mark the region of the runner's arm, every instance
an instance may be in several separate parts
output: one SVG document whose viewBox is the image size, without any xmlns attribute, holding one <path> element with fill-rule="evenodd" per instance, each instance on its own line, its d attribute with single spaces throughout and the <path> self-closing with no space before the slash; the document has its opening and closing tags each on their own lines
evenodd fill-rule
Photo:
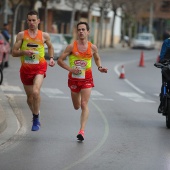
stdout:
<svg viewBox="0 0 170 170">
<path fill-rule="evenodd" d="M 109 69 L 102 67 L 101 62 L 101 61 L 98 51 L 97 47 L 93 44 L 92 44 L 93 58 L 94 56 L 95 63 L 98 68 L 99 71 L 102 72 L 107 73 L 107 70 Z"/>
<path fill-rule="evenodd" d="M 50 37 L 48 33 L 43 32 L 43 35 L 44 41 L 46 44 L 48 48 L 48 52 L 49 56 L 50 59 L 54 57 L 54 49 L 50 39 Z"/>
<path fill-rule="evenodd" d="M 24 32 L 21 32 L 17 34 L 16 41 L 14 44 L 13 48 L 12 49 L 12 56 L 15 57 L 20 57 L 24 55 L 31 56 L 32 56 L 34 52 L 30 50 L 20 50 L 22 44 Z"/>
<path fill-rule="evenodd" d="M 73 71 L 72 70 L 64 61 L 65 60 L 67 56 L 69 56 L 72 50 L 73 46 L 71 43 L 70 45 L 68 45 L 64 51 L 60 56 L 57 61 L 57 64 L 63 68 L 69 71 Z"/>
</svg>

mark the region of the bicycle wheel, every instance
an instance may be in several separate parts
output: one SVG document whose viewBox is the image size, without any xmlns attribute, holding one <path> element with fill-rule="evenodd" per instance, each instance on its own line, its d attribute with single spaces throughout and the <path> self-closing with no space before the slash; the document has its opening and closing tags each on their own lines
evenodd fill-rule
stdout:
<svg viewBox="0 0 170 170">
<path fill-rule="evenodd" d="M 170 98 L 167 98 L 167 108 L 166 121 L 166 126 L 169 130 L 170 128 Z"/>
<path fill-rule="evenodd" d="M 3 80 L 3 72 L 1 68 L 0 69 L 0 86 L 2 84 Z"/>
</svg>

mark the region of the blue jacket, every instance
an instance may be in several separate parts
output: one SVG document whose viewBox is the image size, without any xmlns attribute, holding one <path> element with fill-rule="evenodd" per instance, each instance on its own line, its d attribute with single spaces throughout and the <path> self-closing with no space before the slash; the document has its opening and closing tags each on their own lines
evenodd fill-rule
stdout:
<svg viewBox="0 0 170 170">
<path fill-rule="evenodd" d="M 160 53 L 160 60 L 166 59 L 170 59 L 170 38 L 166 39 L 163 41 L 163 42 Z"/>
<path fill-rule="evenodd" d="M 2 32 L 1 32 L 4 37 L 8 42 L 10 38 L 10 36 L 8 32 L 8 30 L 4 30 L 6 29 L 2 30 Z"/>
</svg>

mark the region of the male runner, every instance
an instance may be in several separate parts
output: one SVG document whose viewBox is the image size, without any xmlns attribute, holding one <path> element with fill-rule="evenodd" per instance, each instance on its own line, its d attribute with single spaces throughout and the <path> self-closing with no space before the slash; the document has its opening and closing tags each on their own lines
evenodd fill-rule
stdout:
<svg viewBox="0 0 170 170">
<path fill-rule="evenodd" d="M 40 31 L 38 28 L 38 24 L 40 23 L 40 19 L 38 18 L 38 14 L 36 11 L 32 11 L 27 14 L 27 19 L 28 29 L 18 33 L 16 39 L 16 41 L 13 47 L 12 52 L 13 57 L 20 57 L 21 61 L 20 76 L 22 82 L 27 96 L 27 102 L 30 109 L 33 115 L 33 120 L 32 131 L 38 131 L 40 127 L 39 115 L 40 109 L 40 89 L 42 85 L 44 77 L 45 78 L 46 77 L 47 63 L 44 57 L 44 43 L 46 43 L 48 47 L 49 57 L 50 57 L 49 66 L 54 67 L 55 63 L 53 59 L 54 50 L 50 40 L 49 34 L 45 32 Z"/>
<path fill-rule="evenodd" d="M 71 91 L 71 95 L 74 108 L 77 110 L 81 107 L 80 129 L 78 133 L 77 138 L 78 140 L 83 141 L 84 139 L 84 135 L 85 125 L 86 125 L 89 113 L 88 104 L 89 99 L 91 94 L 91 90 L 94 86 L 92 72 L 91 63 L 92 57 L 94 57 L 95 63 L 97 66 L 99 71 L 104 73 L 108 73 L 107 72 L 108 69 L 101 66 L 101 62 L 97 47 L 95 45 L 88 41 L 88 36 L 90 32 L 89 29 L 89 25 L 85 22 L 79 22 L 77 25 L 77 31 L 78 39 L 71 44 L 68 45 L 63 53 L 62 53 L 57 62 L 61 67 L 69 71 L 68 78 L 68 85 Z M 68 55 L 69 57 L 69 65 L 67 65 L 64 61 Z"/>
</svg>

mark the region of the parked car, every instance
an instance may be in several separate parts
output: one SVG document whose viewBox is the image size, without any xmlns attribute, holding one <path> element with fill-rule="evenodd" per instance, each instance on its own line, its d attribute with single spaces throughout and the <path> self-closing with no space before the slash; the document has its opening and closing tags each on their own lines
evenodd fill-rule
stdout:
<svg viewBox="0 0 170 170">
<path fill-rule="evenodd" d="M 9 65 L 9 56 L 11 52 L 11 48 L 9 42 L 7 42 L 2 34 L 0 32 L 0 66 L 2 70 L 4 67 L 8 67 Z"/>
<path fill-rule="evenodd" d="M 57 60 L 61 54 L 65 49 L 68 44 L 63 34 L 57 34 L 49 33 L 51 40 L 52 43 L 54 48 L 54 59 Z M 47 46 L 45 44 L 45 58 L 48 59 L 49 59 L 48 50 Z"/>
<path fill-rule="evenodd" d="M 155 38 L 153 34 L 149 33 L 140 33 L 136 35 L 136 36 L 132 41 L 131 47 L 134 48 L 139 48 L 154 49 L 155 47 Z"/>
</svg>

